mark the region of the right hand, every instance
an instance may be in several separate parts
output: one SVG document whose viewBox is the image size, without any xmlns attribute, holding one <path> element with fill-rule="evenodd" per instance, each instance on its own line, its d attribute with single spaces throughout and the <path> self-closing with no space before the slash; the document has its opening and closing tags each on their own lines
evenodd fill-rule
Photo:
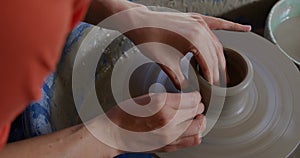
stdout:
<svg viewBox="0 0 300 158">
<path fill-rule="evenodd" d="M 143 144 L 138 145 L 152 145 L 163 144 L 171 140 L 177 135 L 180 135 L 176 140 L 154 151 L 163 152 L 168 152 L 177 150 L 183 148 L 200 144 L 201 140 L 201 132 L 203 132 L 205 128 L 205 117 L 201 114 L 204 110 L 204 106 L 201 102 L 201 98 L 200 93 L 196 92 L 192 92 L 190 93 L 170 93 L 150 94 L 135 98 L 134 101 L 142 106 L 149 103 L 150 104 L 146 106 L 153 106 L 157 108 L 162 108 L 159 112 L 149 117 L 137 117 L 129 114 L 125 112 L 117 106 L 107 112 L 107 116 L 116 124 L 121 128 L 126 129 L 130 131 L 141 132 L 153 132 L 153 130 L 166 126 L 163 132 L 153 133 L 152 134 L 158 135 L 159 140 L 149 140 L 149 142 L 138 142 Z M 128 100 L 119 104 L 122 106 L 131 105 L 133 100 Z M 176 113 L 181 116 L 170 124 L 168 124 L 174 117 Z M 188 128 L 182 133 L 177 133 L 186 127 Z M 118 141 L 122 140 L 122 138 L 119 138 Z"/>
</svg>

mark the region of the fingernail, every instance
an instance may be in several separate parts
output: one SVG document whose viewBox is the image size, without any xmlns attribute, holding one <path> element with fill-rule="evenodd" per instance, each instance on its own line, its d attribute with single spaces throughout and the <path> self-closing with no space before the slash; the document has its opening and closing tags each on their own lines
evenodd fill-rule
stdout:
<svg viewBox="0 0 300 158">
<path fill-rule="evenodd" d="M 252 30 L 252 26 L 250 25 L 245 25 L 245 31 L 248 32 Z"/>
</svg>

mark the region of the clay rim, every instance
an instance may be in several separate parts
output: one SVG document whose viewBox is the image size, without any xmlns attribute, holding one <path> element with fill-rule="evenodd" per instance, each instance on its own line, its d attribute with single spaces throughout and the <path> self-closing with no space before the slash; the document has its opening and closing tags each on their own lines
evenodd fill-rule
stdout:
<svg viewBox="0 0 300 158">
<path fill-rule="evenodd" d="M 200 75 L 198 73 L 197 75 L 202 81 L 205 85 L 206 86 L 211 87 L 212 91 L 215 94 L 213 95 L 224 96 L 224 92 L 226 92 L 226 96 L 233 96 L 238 94 L 247 89 L 251 84 L 253 80 L 253 77 L 254 73 L 252 64 L 248 58 L 248 57 L 244 55 L 233 49 L 229 48 L 224 48 L 224 50 L 227 49 L 239 55 L 243 60 L 246 64 L 247 69 L 246 72 L 247 73 L 246 75 L 240 83 L 234 86 L 230 87 L 222 87 L 210 84 L 209 82 Z"/>
</svg>

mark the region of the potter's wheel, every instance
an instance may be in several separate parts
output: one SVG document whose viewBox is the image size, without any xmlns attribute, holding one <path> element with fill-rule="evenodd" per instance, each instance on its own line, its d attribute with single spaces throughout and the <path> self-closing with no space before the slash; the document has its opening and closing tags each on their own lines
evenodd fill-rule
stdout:
<svg viewBox="0 0 300 158">
<path fill-rule="evenodd" d="M 235 50 L 246 55 L 252 63 L 254 71 L 254 80 L 249 91 L 249 100 L 247 106 L 243 109 L 229 117 L 221 117 L 213 129 L 204 137 L 201 145 L 171 153 L 158 153 L 159 157 L 166 158 L 183 158 L 181 157 L 197 158 L 201 157 L 208 158 L 240 158 L 244 157 L 269 158 L 281 158 L 286 157 L 291 154 L 296 147 L 300 139 L 300 97 L 296 94 L 300 94 L 300 76 L 298 71 L 291 61 L 286 58 L 274 45 L 259 36 L 252 33 L 238 33 L 219 31 L 216 34 L 224 46 Z M 239 114 L 243 114 L 242 118 Z"/>
<path fill-rule="evenodd" d="M 184 157 L 193 158 L 197 158 L 201 157 L 208 158 L 241 158 L 245 157 L 250 158 L 254 157 L 259 158 L 280 158 L 287 157 L 296 147 L 300 139 L 300 105 L 300 97 L 296 97 L 300 90 L 300 76 L 298 71 L 291 61 L 286 58 L 273 44 L 253 33 L 236 33 L 232 32 L 218 31 L 216 34 L 225 47 L 233 49 L 247 56 L 252 63 L 254 71 L 254 80 L 249 90 L 249 100 L 245 109 L 241 110 L 242 115 L 232 115 L 232 117 L 221 117 L 213 129 L 203 139 L 203 143 L 199 146 L 170 153 L 158 154 L 161 158 L 180 158 Z M 111 82 L 106 82 L 100 85 L 99 90 L 104 92 L 106 96 L 110 96 L 108 89 Z M 159 73 L 149 78 L 156 80 L 165 80 L 165 78 Z M 131 59 L 127 57 L 128 63 L 134 63 Z M 102 33 L 103 37 L 107 37 L 105 33 Z M 152 68 L 154 72 L 156 68 Z"/>
</svg>

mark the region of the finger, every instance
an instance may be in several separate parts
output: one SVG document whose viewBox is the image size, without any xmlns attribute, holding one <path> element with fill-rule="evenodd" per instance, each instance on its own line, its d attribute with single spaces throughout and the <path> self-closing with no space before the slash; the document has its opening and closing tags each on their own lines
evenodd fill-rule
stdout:
<svg viewBox="0 0 300 158">
<path fill-rule="evenodd" d="M 219 40 L 216 36 L 212 31 L 209 31 L 209 32 L 213 39 L 214 39 L 217 51 L 217 55 L 219 60 L 217 61 L 219 61 L 219 65 L 221 68 L 221 70 L 225 72 L 226 68 L 226 59 L 225 59 L 223 47 Z"/>
<path fill-rule="evenodd" d="M 202 17 L 205 21 L 211 30 L 222 30 L 235 31 L 248 32 L 252 29 L 250 25 L 244 25 L 236 23 L 219 18 L 212 17 L 210 16 L 206 16 L 202 15 Z"/>
<path fill-rule="evenodd" d="M 177 115 L 176 119 L 173 123 L 174 126 L 179 126 L 178 128 L 180 129 L 184 129 L 188 127 L 192 122 L 194 118 L 197 114 L 198 110 L 198 108 L 195 108 L 191 109 L 180 109 L 176 111 L 176 115 Z"/>
<path fill-rule="evenodd" d="M 211 67 L 211 65 L 210 67 L 207 63 L 211 61 L 205 61 L 201 54 L 198 50 L 194 48 L 194 49 L 189 50 L 194 54 L 195 58 L 201 69 L 202 73 L 203 74 L 205 79 L 210 83 L 214 82 L 213 81 L 213 73 L 212 73 L 213 71 Z"/>
<path fill-rule="evenodd" d="M 189 106 L 188 108 L 188 104 L 185 106 L 181 106 L 179 107 L 175 106 L 177 107 L 176 112 L 175 112 L 177 116 L 175 120 L 174 121 L 173 125 L 177 126 L 180 125 L 180 129 L 186 129 L 191 123 L 191 122 L 198 114 L 203 112 L 204 111 L 204 107 L 203 103 L 199 102 L 200 100 L 201 102 L 201 98 L 199 99 L 195 99 L 193 104 L 198 104 L 195 106 Z M 195 94 L 200 96 L 200 94 L 195 92 Z M 184 97 L 187 98 L 189 97 Z"/>
<path fill-rule="evenodd" d="M 207 31 L 210 29 L 207 29 L 208 27 L 206 23 L 203 19 L 200 14 L 192 13 L 190 13 L 191 17 L 195 19 L 199 24 L 201 26 L 206 28 L 206 31 L 199 29 L 202 30 L 198 32 L 197 36 L 195 36 L 193 44 L 195 48 L 191 48 L 190 51 L 191 52 L 193 53 L 201 69 L 205 79 L 210 83 L 212 84 L 213 82 L 214 68 L 216 57 L 215 51 L 213 48 L 214 45 L 210 42 L 211 41 L 206 39 L 205 41 L 202 40 L 198 37 L 208 37 L 208 39 L 210 35 Z"/>
<path fill-rule="evenodd" d="M 171 80 L 177 89 L 184 89 L 188 88 L 189 84 L 186 78 L 183 74 L 182 72 L 179 64 L 175 64 L 177 65 L 172 67 L 175 67 L 172 69 L 168 66 L 160 64 L 159 64 L 162 69 L 168 76 Z M 173 64 L 174 66 L 174 63 Z"/>
<path fill-rule="evenodd" d="M 229 83 L 230 85 L 230 78 L 227 67 L 226 65 L 225 70 L 223 73 L 224 73 L 223 76 L 224 76 L 222 84 L 223 82 L 224 86 L 228 86 Z M 225 47 L 223 53 L 224 51 L 224 57 L 225 59 L 225 55 L 226 51 L 230 51 L 226 48 Z"/>
<path fill-rule="evenodd" d="M 201 102 L 198 106 L 197 116 L 198 115 L 199 115 L 203 113 L 205 109 L 205 107 L 203 103 Z M 197 117 L 196 115 L 195 119 Z"/>
<path fill-rule="evenodd" d="M 190 125 L 184 133 L 183 133 L 181 137 L 185 137 L 189 136 L 196 135 L 204 131 L 206 127 L 205 116 L 203 115 L 197 115 L 195 119 L 193 119 Z M 190 121 L 187 121 L 179 125 L 179 129 L 181 127 L 185 127 L 186 125 L 186 123 L 190 123 Z"/>
<path fill-rule="evenodd" d="M 218 65 L 214 65 L 214 66 L 218 66 L 214 68 L 214 84 L 217 85 L 224 85 L 225 82 L 226 84 L 226 61 L 225 59 L 223 47 L 219 40 L 213 32 L 207 28 L 210 35 L 214 43 L 218 60 Z"/>
<path fill-rule="evenodd" d="M 218 85 L 223 86 L 225 86 L 228 82 L 229 81 L 228 78 L 226 63 L 224 53 L 221 53 L 223 54 L 219 56 L 220 60 L 219 62 L 220 64 L 219 68 L 220 68 L 219 72 L 220 74 L 220 78 L 219 76 L 220 80 L 219 82 L 220 84 Z"/>
<path fill-rule="evenodd" d="M 220 85 L 219 70 L 219 64 L 215 64 L 217 65 L 214 65 L 214 69 L 213 73 L 214 73 L 213 77 L 213 81 L 214 85 L 220 86 L 218 85 Z"/>
<path fill-rule="evenodd" d="M 212 57 L 214 58 L 212 66 L 211 65 L 213 72 L 212 70 L 213 76 L 213 84 L 215 85 L 219 85 L 220 81 L 219 74 L 219 68 L 221 56 L 222 47 L 220 47 L 217 39 L 214 39 L 213 34 L 209 29 L 207 25 L 206 27 L 207 31 L 210 36 L 206 38 L 210 38 L 211 42 L 212 45 L 211 50 L 210 52 L 215 55 Z"/>
<path fill-rule="evenodd" d="M 197 112 L 198 108 L 188 108 L 176 110 L 169 109 L 164 107 L 161 111 L 154 115 L 154 117 L 151 117 L 149 121 L 148 126 L 153 129 L 161 128 L 162 127 L 168 124 L 169 127 L 173 127 L 171 128 L 167 128 L 164 130 L 172 130 L 167 132 L 169 136 L 170 135 L 174 134 L 178 136 L 182 134 L 177 132 L 181 132 L 183 133 L 184 131 L 189 125 L 192 121 L 195 115 L 197 115 Z M 179 129 L 178 125 L 179 125 L 182 124 Z M 190 123 L 187 122 L 190 121 Z M 173 128 L 176 127 L 176 129 Z M 175 116 L 176 114 L 176 118 Z"/>
<path fill-rule="evenodd" d="M 199 134 L 191 136 L 187 137 L 184 137 L 177 140 L 166 146 L 161 149 L 161 151 L 165 151 L 170 152 L 178 150 L 183 148 L 195 146 L 200 144 L 201 142 L 201 135 Z"/>
<path fill-rule="evenodd" d="M 173 121 L 175 125 L 179 124 L 186 121 L 187 120 L 192 120 L 193 118 L 197 113 L 198 108 L 201 100 L 201 97 L 199 92 L 191 92 L 189 93 L 164 93 L 156 94 L 151 96 L 151 104 L 156 105 L 163 105 L 162 109 L 152 117 L 154 120 L 150 119 L 150 122 L 152 122 L 153 126 L 162 126 L 169 122 L 170 120 L 174 118 L 175 114 L 177 115 L 177 119 Z"/>
<path fill-rule="evenodd" d="M 184 93 L 167 93 L 167 97 L 166 102 L 165 104 L 170 106 L 174 109 L 176 110 L 183 109 L 188 109 L 198 108 L 198 106 L 200 103 L 202 98 L 199 92 L 195 91 L 196 92 Z"/>
<path fill-rule="evenodd" d="M 191 109 L 192 108 L 186 109 L 188 108 L 182 109 L 180 109 L 175 112 L 176 114 L 177 112 L 178 118 L 175 124 L 180 126 L 180 128 L 184 128 L 188 126 L 190 125 L 188 124 L 191 124 L 194 119 L 198 118 L 199 115 L 203 115 L 202 114 L 204 111 L 204 105 L 205 104 L 201 103 L 196 107 Z"/>
<path fill-rule="evenodd" d="M 230 83 L 230 77 L 226 66 L 225 73 L 225 77 L 222 83 L 225 85 L 223 86 L 228 86 Z"/>
</svg>

